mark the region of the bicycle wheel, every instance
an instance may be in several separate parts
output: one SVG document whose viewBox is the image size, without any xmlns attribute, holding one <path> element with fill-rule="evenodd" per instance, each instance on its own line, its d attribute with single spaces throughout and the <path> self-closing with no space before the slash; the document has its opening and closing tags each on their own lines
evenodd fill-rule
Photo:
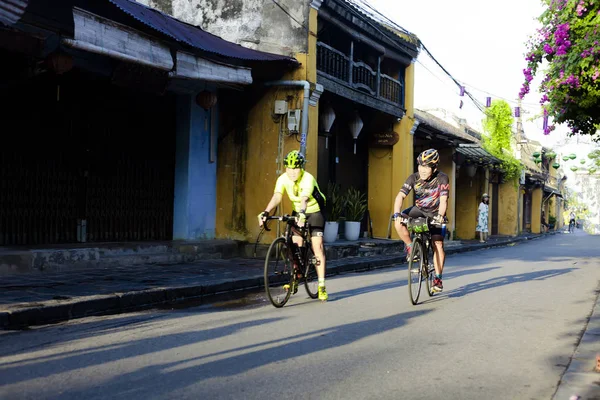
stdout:
<svg viewBox="0 0 600 400">
<path fill-rule="evenodd" d="M 284 238 L 278 238 L 270 245 L 265 259 L 264 272 L 264 282 L 266 295 L 274 306 L 278 308 L 283 307 L 289 299 L 293 291 L 295 282 L 295 275 L 293 272 L 293 264 L 290 258 L 290 250 Z M 283 287 L 287 285 L 287 289 Z"/>
<path fill-rule="evenodd" d="M 434 278 L 435 278 L 434 255 L 433 248 L 429 244 L 427 254 L 427 263 L 423 263 L 423 270 L 425 274 L 425 277 L 428 294 L 431 298 L 434 294 L 432 290 Z"/>
<path fill-rule="evenodd" d="M 412 243 L 412 248 L 408 264 L 408 282 L 409 296 L 412 304 L 414 305 L 418 304 L 423 277 L 423 252 L 422 243 L 419 238 L 415 238 Z"/>
<path fill-rule="evenodd" d="M 316 269 L 316 261 L 317 261 L 311 248 L 309 247 L 307 250 L 307 255 L 306 260 L 307 260 L 305 273 L 304 277 L 305 287 L 308 294 L 310 298 L 314 299 L 318 298 L 318 277 Z"/>
</svg>

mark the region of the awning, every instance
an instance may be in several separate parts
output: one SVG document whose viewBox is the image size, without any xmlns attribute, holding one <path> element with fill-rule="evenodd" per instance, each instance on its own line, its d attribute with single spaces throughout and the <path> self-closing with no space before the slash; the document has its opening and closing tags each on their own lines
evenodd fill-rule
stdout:
<svg viewBox="0 0 600 400">
<path fill-rule="evenodd" d="M 28 0 L 0 0 L 0 23 L 10 26 L 16 24 L 20 20 L 24 13 L 26 9 L 28 4 Z"/>
<path fill-rule="evenodd" d="M 255 61 L 279 61 L 286 62 L 290 64 L 299 64 L 297 60 L 291 57 L 273 54 L 249 49 L 237 44 L 227 41 L 209 33 L 196 26 L 188 24 L 152 8 L 143 5 L 134 1 L 128 0 L 107 0 L 122 11 L 149 27 L 179 42 L 203 51 L 220 55 L 221 56 L 242 60 Z"/>
<path fill-rule="evenodd" d="M 416 120 L 414 124 L 418 124 L 416 132 L 419 132 L 419 127 L 427 126 L 440 133 L 440 137 L 447 140 L 457 140 L 461 142 L 472 143 L 476 143 L 478 139 L 466 133 L 462 130 L 439 118 L 427 112 L 415 109 L 414 114 Z"/>
<path fill-rule="evenodd" d="M 499 165 L 503 162 L 489 153 L 485 150 L 479 145 L 475 144 L 460 144 L 456 149 L 457 153 L 458 153 L 465 157 L 466 159 L 478 164 L 487 165 L 491 164 L 494 165 Z"/>
<path fill-rule="evenodd" d="M 548 186 L 544 186 L 543 191 L 547 193 L 548 194 L 547 198 L 552 197 L 550 196 L 554 195 L 561 198 L 563 197 L 559 190 L 555 188 Z"/>
<path fill-rule="evenodd" d="M 253 82 L 250 68 L 225 64 L 199 57 L 191 53 L 176 51 L 176 62 L 174 62 L 172 51 L 168 45 L 157 38 L 78 8 L 73 7 L 74 39 L 63 38 L 62 42 L 68 46 L 78 49 L 152 67 L 165 71 L 169 71 L 170 77 L 200 80 L 222 83 L 239 84 L 249 84 Z"/>
</svg>

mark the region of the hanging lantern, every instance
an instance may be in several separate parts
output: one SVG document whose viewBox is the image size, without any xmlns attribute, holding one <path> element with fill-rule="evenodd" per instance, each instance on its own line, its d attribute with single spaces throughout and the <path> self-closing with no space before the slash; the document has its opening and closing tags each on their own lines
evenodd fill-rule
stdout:
<svg viewBox="0 0 600 400">
<path fill-rule="evenodd" d="M 354 119 L 351 121 L 349 127 L 354 140 L 354 154 L 356 154 L 356 142 L 359 135 L 362 129 L 364 124 L 358 112 L 356 110 Z"/>
<path fill-rule="evenodd" d="M 73 59 L 70 55 L 59 52 L 54 52 L 49 55 L 46 60 L 49 66 L 56 74 L 60 75 L 65 73 L 69 71 L 73 68 Z"/>
<path fill-rule="evenodd" d="M 328 140 L 330 136 L 330 131 L 336 117 L 336 115 L 333 109 L 330 105 L 326 105 L 328 106 L 322 111 L 320 118 L 320 123 L 325 134 L 326 140 L 326 149 L 328 149 Z"/>
<path fill-rule="evenodd" d="M 520 116 L 520 107 L 515 107 L 515 117 L 519 118 Z"/>
<path fill-rule="evenodd" d="M 552 151 L 551 151 L 547 153 L 546 154 L 546 158 L 550 159 L 554 159 L 556 157 L 556 153 Z"/>
<path fill-rule="evenodd" d="M 535 152 L 532 154 L 534 158 L 539 158 L 541 155 L 541 153 L 536 151 L 537 152 Z"/>
<path fill-rule="evenodd" d="M 491 107 L 491 97 L 487 97 L 486 100 L 486 106 L 487 108 Z"/>
<path fill-rule="evenodd" d="M 459 109 L 463 109 L 462 108 L 464 104 L 463 100 L 461 100 L 459 104 Z"/>
<path fill-rule="evenodd" d="M 537 164 L 541 163 L 542 160 L 538 158 L 534 158 L 535 163 Z"/>
<path fill-rule="evenodd" d="M 571 153 L 569 156 L 570 159 L 573 160 L 577 158 L 576 154 L 575 153 Z"/>
<path fill-rule="evenodd" d="M 460 86 L 460 95 L 462 98 L 465 94 L 465 88 L 464 86 Z"/>
<path fill-rule="evenodd" d="M 210 91 L 205 90 L 197 94 L 196 99 L 196 103 L 201 107 L 206 110 L 208 110 L 215 106 L 217 102 L 217 98 L 216 94 Z"/>
<path fill-rule="evenodd" d="M 471 164 L 466 166 L 466 172 L 468 176 L 468 177 L 472 178 L 475 176 L 477 169 L 477 165 L 475 164 Z"/>
<path fill-rule="evenodd" d="M 591 168 L 589 171 L 590 174 L 595 174 L 597 170 L 595 169 L 597 168 Z"/>
<path fill-rule="evenodd" d="M 554 169 L 558 169 L 560 166 L 560 164 L 555 162 L 555 163 L 552 164 L 552 166 Z"/>
<path fill-rule="evenodd" d="M 570 160 L 570 157 L 568 156 L 563 156 L 563 158 L 562 158 L 564 162 L 566 162 Z"/>
<path fill-rule="evenodd" d="M 578 170 L 578 167 L 574 166 L 573 167 L 572 165 L 571 170 L 575 172 L 576 171 Z"/>
</svg>

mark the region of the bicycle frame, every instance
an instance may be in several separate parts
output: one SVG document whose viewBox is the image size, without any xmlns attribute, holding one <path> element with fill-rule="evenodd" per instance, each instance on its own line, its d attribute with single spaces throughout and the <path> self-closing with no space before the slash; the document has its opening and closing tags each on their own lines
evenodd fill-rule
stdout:
<svg viewBox="0 0 600 400">
<path fill-rule="evenodd" d="M 288 215 L 282 216 L 272 216 L 268 217 L 264 224 L 265 231 L 271 231 L 268 227 L 268 221 L 273 220 L 278 220 L 286 223 L 286 228 L 280 237 L 284 238 L 289 249 L 293 252 L 294 246 L 298 246 L 300 252 L 301 260 L 296 260 L 301 263 L 302 268 L 306 268 L 308 264 L 308 250 L 312 245 L 309 232 L 310 232 L 310 228 L 309 224 L 305 222 L 304 228 L 297 225 L 297 217 Z M 301 237 L 304 245 L 300 247 L 293 242 L 293 236 L 296 235 Z M 295 254 L 291 254 L 291 258 L 295 259 Z"/>
</svg>

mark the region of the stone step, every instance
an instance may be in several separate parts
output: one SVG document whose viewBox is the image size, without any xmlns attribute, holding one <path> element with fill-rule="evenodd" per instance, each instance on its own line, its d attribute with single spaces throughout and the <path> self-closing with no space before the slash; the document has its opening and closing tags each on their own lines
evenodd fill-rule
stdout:
<svg viewBox="0 0 600 400">
<path fill-rule="evenodd" d="M 14 274 L 48 271 L 63 271 L 71 269 L 84 269 L 111 266 L 127 266 L 147 264 L 164 264 L 187 263 L 207 259 L 227 259 L 239 256 L 242 249 L 241 242 L 230 240 L 208 240 L 206 241 L 188 242 L 178 241 L 158 243 L 107 243 L 92 247 L 57 248 L 17 250 L 11 249 L 0 250 L 0 276 Z"/>
</svg>

